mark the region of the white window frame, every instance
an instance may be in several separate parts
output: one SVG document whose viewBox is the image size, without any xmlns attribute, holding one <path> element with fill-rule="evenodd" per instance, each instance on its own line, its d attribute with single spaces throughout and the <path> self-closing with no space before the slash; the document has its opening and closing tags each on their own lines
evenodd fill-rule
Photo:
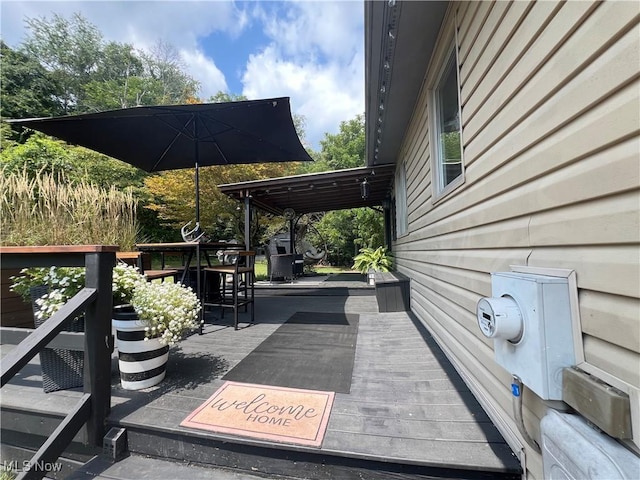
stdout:
<svg viewBox="0 0 640 480">
<path fill-rule="evenodd" d="M 396 169 L 395 182 L 394 188 L 395 192 L 396 228 L 396 234 L 398 238 L 408 234 L 408 223 L 407 200 L 406 170 L 405 167 L 404 162 L 400 162 Z"/>
<path fill-rule="evenodd" d="M 457 43 L 455 39 L 446 50 L 447 54 L 443 58 L 438 74 L 429 91 L 431 121 L 429 122 L 432 178 L 432 197 L 434 203 L 445 197 L 465 182 L 464 154 L 463 141 L 462 116 L 460 96 L 459 65 L 456 45 Z M 460 144 L 461 174 L 446 186 L 444 183 L 444 165 L 442 149 L 440 143 L 440 133 L 441 117 L 439 97 L 441 86 L 453 62 L 456 75 L 456 86 L 458 105 L 458 112 L 460 135 Z"/>
</svg>

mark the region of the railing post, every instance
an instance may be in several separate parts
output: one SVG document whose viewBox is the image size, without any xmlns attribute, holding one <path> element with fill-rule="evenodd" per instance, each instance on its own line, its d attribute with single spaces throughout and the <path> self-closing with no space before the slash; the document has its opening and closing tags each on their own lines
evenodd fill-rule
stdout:
<svg viewBox="0 0 640 480">
<path fill-rule="evenodd" d="M 86 287 L 96 288 L 98 292 L 96 300 L 90 304 L 85 313 L 85 343 L 84 392 L 91 394 L 91 415 L 87 423 L 88 442 L 95 446 L 101 446 L 105 433 L 106 419 L 110 409 L 111 393 L 111 368 L 112 336 L 111 322 L 112 312 L 112 270 L 115 263 L 115 252 L 110 252 L 86 254 Z"/>
</svg>

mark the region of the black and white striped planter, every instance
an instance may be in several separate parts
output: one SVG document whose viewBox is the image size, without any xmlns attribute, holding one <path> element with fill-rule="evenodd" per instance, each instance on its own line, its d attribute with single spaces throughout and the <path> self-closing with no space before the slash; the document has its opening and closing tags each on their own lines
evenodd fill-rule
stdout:
<svg viewBox="0 0 640 480">
<path fill-rule="evenodd" d="M 122 388 L 128 390 L 139 390 L 156 385 L 164 379 L 166 372 L 166 367 L 169 347 L 160 343 L 157 338 L 145 340 L 145 324 L 139 320 L 131 305 L 113 307 L 113 325 L 116 330 L 116 346 L 118 350 L 120 375 Z"/>
</svg>

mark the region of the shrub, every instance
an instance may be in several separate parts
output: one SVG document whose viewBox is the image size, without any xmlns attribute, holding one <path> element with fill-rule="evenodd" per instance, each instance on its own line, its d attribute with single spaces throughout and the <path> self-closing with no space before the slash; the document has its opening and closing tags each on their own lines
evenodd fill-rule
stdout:
<svg viewBox="0 0 640 480">
<path fill-rule="evenodd" d="M 388 272 L 392 267 L 392 257 L 390 253 L 388 253 L 385 247 L 380 246 L 376 249 L 370 248 L 364 248 L 360 249 L 359 253 L 354 259 L 354 263 L 353 268 L 362 273 L 365 274 L 371 270 L 382 272 Z"/>
<path fill-rule="evenodd" d="M 114 187 L 105 189 L 83 181 L 71 183 L 62 175 L 42 173 L 34 178 L 29 178 L 27 171 L 8 173 L 4 169 L 0 173 L 0 189 L 2 196 L 0 203 L 0 245 L 72 245 L 85 244 L 118 245 L 121 250 L 132 250 L 136 241 L 137 229 L 136 214 L 137 202 L 130 191 L 120 191 Z"/>
</svg>

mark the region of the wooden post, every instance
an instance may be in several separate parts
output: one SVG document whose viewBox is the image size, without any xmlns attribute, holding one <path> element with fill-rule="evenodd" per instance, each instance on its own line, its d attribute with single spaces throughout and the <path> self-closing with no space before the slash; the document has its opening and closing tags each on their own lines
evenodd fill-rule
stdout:
<svg viewBox="0 0 640 480">
<path fill-rule="evenodd" d="M 251 220 L 251 199 L 248 193 L 244 200 L 244 226 L 245 246 L 245 250 L 251 250 L 251 224 L 250 226 Z"/>
<path fill-rule="evenodd" d="M 111 252 L 86 254 L 86 287 L 96 288 L 99 293 L 97 299 L 89 305 L 85 313 L 85 345 L 84 392 L 91 394 L 91 415 L 87 423 L 88 442 L 96 446 L 101 446 L 105 433 L 106 419 L 110 409 L 111 379 L 111 353 L 113 349 L 113 337 L 111 331 L 112 303 L 112 269 L 115 264 L 115 253 Z"/>
</svg>

